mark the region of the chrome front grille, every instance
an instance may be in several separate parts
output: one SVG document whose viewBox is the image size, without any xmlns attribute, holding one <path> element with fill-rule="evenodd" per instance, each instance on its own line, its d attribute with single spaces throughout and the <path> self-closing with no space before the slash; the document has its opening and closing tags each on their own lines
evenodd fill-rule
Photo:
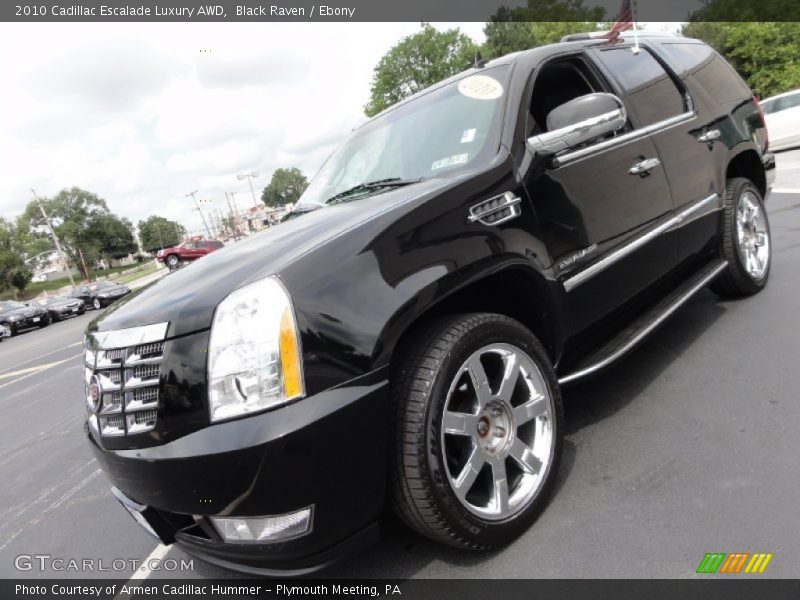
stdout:
<svg viewBox="0 0 800 600">
<path fill-rule="evenodd" d="M 163 328 L 154 326 L 96 334 L 87 337 L 85 354 L 86 370 L 86 395 L 88 408 L 91 414 L 90 420 L 103 436 L 121 436 L 143 433 L 154 429 L 158 418 L 159 396 L 159 379 L 166 342 L 151 339 L 156 336 L 163 337 L 166 332 L 166 323 Z M 110 347 L 120 343 L 131 343 L 125 347 Z"/>
</svg>

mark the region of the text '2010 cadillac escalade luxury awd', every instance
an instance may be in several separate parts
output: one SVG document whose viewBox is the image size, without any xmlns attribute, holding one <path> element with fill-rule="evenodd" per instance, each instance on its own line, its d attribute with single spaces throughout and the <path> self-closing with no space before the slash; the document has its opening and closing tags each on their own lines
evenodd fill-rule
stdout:
<svg viewBox="0 0 800 600">
<path fill-rule="evenodd" d="M 509 542 L 533 522 L 551 492 L 561 456 L 564 431 L 560 387 L 596 373 L 627 352 L 705 285 L 727 296 L 752 295 L 766 286 L 770 265 L 770 235 L 764 202 L 775 171 L 762 116 L 752 93 L 727 63 L 707 45 L 681 37 L 644 37 L 638 52 L 629 42 L 569 41 L 486 62 L 402 101 L 356 130 L 321 168 L 294 210 L 281 225 L 214 253 L 114 306 L 91 324 L 86 336 L 87 437 L 119 500 L 149 532 L 211 562 L 249 573 L 305 573 L 363 548 L 377 538 L 379 517 L 389 503 L 404 522 L 423 535 L 464 549 L 489 549 Z"/>
</svg>

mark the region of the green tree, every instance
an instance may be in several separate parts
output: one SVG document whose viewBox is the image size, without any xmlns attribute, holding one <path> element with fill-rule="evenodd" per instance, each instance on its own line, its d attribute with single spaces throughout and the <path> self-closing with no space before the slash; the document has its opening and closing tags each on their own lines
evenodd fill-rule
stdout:
<svg viewBox="0 0 800 600">
<path fill-rule="evenodd" d="M 80 256 L 82 251 L 87 266 L 92 266 L 91 258 L 99 256 L 101 249 L 95 238 L 85 235 L 89 224 L 96 215 L 109 213 L 106 201 L 95 194 L 77 187 L 62 190 L 54 198 L 42 198 L 41 202 L 47 212 L 70 263 L 82 267 Z M 18 225 L 29 231 L 41 235 L 47 231 L 46 223 L 40 211 L 37 200 L 30 201 L 18 220 Z M 88 278 L 89 273 L 83 273 Z"/>
<path fill-rule="evenodd" d="M 96 257 L 101 257 L 105 259 L 118 259 L 134 253 L 139 249 L 133 235 L 131 222 L 125 218 L 120 218 L 111 213 L 101 213 L 92 216 L 81 236 L 81 246 L 96 249 L 97 256 L 83 256 L 87 261 L 91 260 L 94 264 Z"/>
<path fill-rule="evenodd" d="M 373 116 L 403 99 L 421 90 L 464 70 L 473 64 L 478 48 L 471 38 L 456 28 L 441 32 L 425 22 L 420 32 L 406 37 L 385 54 L 374 69 L 370 100 L 364 108 L 367 116 Z"/>
<path fill-rule="evenodd" d="M 300 197 L 308 186 L 308 181 L 304 174 L 297 168 L 292 168 L 287 169 L 279 168 L 273 174 L 269 184 L 264 189 L 261 196 L 262 201 L 269 207 L 281 207 L 286 204 L 296 202 Z"/>
<path fill-rule="evenodd" d="M 791 21 L 797 22 L 798 8 L 797 0 L 771 0 L 767 2 L 754 2 L 750 0 L 703 0 L 704 6 L 690 15 L 690 21 L 697 22 L 734 22 L 738 23 L 747 22 L 754 24 L 766 22 L 782 21 L 786 22 Z"/>
<path fill-rule="evenodd" d="M 597 30 L 606 15 L 605 10 L 601 7 L 585 8 L 582 0 L 527 0 L 527 6 L 515 8 L 501 7 L 490 19 L 484 28 L 486 39 L 484 51 L 488 57 L 498 57 L 510 53 L 557 42 L 566 35 Z"/>
<path fill-rule="evenodd" d="M 30 281 L 32 274 L 30 270 L 25 264 L 22 251 L 19 244 L 20 240 L 16 225 L 0 217 L 0 291 L 4 291 L 14 287 L 21 292 Z"/>
<path fill-rule="evenodd" d="M 800 87 L 800 22 L 690 22 L 684 27 L 682 32 L 685 36 L 703 40 L 720 52 L 745 80 L 758 96 L 763 98 Z M 712 10 L 720 10 L 719 5 L 726 3 L 709 2 L 705 9 Z"/>
<path fill-rule="evenodd" d="M 153 252 L 159 249 L 170 247 L 179 244 L 186 234 L 185 228 L 180 224 L 176 222 L 157 215 L 152 215 L 146 219 L 138 222 L 139 236 L 142 248 L 148 252 Z"/>
</svg>

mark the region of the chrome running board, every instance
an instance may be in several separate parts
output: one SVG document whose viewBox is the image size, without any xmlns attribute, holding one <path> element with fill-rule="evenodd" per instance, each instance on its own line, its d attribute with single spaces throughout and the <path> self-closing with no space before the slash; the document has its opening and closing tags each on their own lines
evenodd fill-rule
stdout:
<svg viewBox="0 0 800 600">
<path fill-rule="evenodd" d="M 568 384 L 598 372 L 610 365 L 630 351 L 643 340 L 693 296 L 719 275 L 727 266 L 727 262 L 718 258 L 707 265 L 688 279 L 682 284 L 591 355 L 579 363 L 571 373 L 559 378 L 559 385 Z"/>
</svg>

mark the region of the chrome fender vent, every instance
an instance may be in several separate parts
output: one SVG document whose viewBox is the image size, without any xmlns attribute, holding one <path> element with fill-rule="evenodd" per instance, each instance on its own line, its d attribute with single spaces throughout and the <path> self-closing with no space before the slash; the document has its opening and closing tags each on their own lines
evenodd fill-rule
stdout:
<svg viewBox="0 0 800 600">
<path fill-rule="evenodd" d="M 504 194 L 491 198 L 473 206 L 470 209 L 468 219 L 471 222 L 479 222 L 485 225 L 494 226 L 504 223 L 521 215 L 521 199 L 510 192 L 505 192 Z"/>
</svg>

